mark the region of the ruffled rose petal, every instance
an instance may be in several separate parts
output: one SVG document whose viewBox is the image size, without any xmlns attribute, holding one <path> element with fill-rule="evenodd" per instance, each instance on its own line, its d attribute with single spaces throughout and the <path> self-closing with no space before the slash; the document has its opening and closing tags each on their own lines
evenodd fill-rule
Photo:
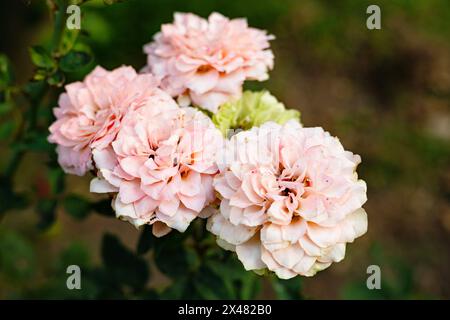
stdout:
<svg viewBox="0 0 450 320">
<path fill-rule="evenodd" d="M 189 101 L 212 112 L 216 112 L 220 105 L 231 99 L 240 97 L 244 80 L 256 80 L 260 81 L 268 79 L 268 70 L 272 69 L 274 57 L 269 48 L 269 41 L 274 38 L 261 30 L 249 27 L 244 19 L 229 19 L 217 13 L 211 13 L 207 20 L 192 14 L 176 13 L 172 24 L 164 24 L 160 32 L 155 35 L 153 42 L 144 46 L 148 64 L 144 70 L 152 73 L 162 80 L 160 85 L 173 96 L 180 96 L 189 97 Z"/>
<path fill-rule="evenodd" d="M 221 199 L 220 210 L 212 215 L 208 221 L 208 229 L 217 236 L 217 242 L 222 244 L 226 248 L 236 251 L 240 260 L 246 269 L 259 268 L 271 270 L 281 279 L 288 279 L 297 275 L 310 276 L 345 258 L 346 244 L 367 232 L 367 215 L 361 206 L 366 200 L 366 183 L 358 179 L 355 170 L 361 158 L 345 150 L 339 141 L 321 128 L 304 128 L 298 122 L 290 120 L 283 125 L 272 122 L 267 122 L 258 127 L 238 133 L 231 137 L 219 155 L 219 173 L 215 178 L 213 184 Z"/>
<path fill-rule="evenodd" d="M 257 234 L 250 239 L 244 243 L 236 246 L 235 250 L 239 259 L 243 264 L 245 269 L 248 270 L 262 269 L 265 268 L 265 264 L 261 259 L 261 244 Z"/>
</svg>

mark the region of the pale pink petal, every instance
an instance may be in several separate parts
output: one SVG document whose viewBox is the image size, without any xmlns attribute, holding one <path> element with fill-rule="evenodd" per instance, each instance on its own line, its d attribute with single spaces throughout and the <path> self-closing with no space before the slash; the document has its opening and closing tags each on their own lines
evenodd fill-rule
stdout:
<svg viewBox="0 0 450 320">
<path fill-rule="evenodd" d="M 162 222 L 156 221 L 156 222 L 152 224 L 152 234 L 157 237 L 161 237 L 168 234 L 172 229 Z"/>
<path fill-rule="evenodd" d="M 97 178 L 95 178 L 91 180 L 90 185 L 90 192 L 97 193 L 103 193 L 116 192 L 120 189 L 112 185 L 107 181 L 103 179 Z"/>
<path fill-rule="evenodd" d="M 245 270 L 252 270 L 265 268 L 265 265 L 261 259 L 261 244 L 258 236 L 256 235 L 250 239 L 246 242 L 236 246 L 235 250 L 239 259 L 243 263 Z"/>
</svg>

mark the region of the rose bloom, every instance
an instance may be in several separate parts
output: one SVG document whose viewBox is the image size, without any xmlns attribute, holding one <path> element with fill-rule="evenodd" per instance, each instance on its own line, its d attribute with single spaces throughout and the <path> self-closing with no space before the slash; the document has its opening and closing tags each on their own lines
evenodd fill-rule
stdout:
<svg viewBox="0 0 450 320">
<path fill-rule="evenodd" d="M 302 128 L 299 123 L 291 120 L 282 126 L 272 122 L 265 123 L 259 128 L 255 127 L 248 131 L 240 132 L 231 138 L 219 160 L 220 173 L 214 178 L 214 186 L 221 198 L 220 211 L 209 218 L 207 228 L 217 236 L 217 243 L 226 249 L 235 251 L 246 270 L 255 270 L 268 269 L 275 272 L 279 278 L 288 279 L 298 275 L 311 276 L 344 258 L 347 243 L 364 234 L 367 229 L 367 215 L 361 207 L 366 201 L 366 183 L 358 178 L 355 170 L 360 161 L 360 157 L 345 150 L 337 138 L 331 136 L 321 128 Z"/>
<path fill-rule="evenodd" d="M 91 73 L 87 75 L 83 82 L 75 82 L 65 86 L 66 91 L 59 96 L 58 107 L 54 108 L 54 113 L 56 120 L 49 128 L 51 134 L 48 139 L 51 143 L 57 144 L 58 160 L 65 172 L 78 175 L 83 175 L 89 170 L 93 169 L 91 148 L 106 148 L 116 136 L 123 115 L 130 109 L 137 108 L 145 104 L 146 99 L 154 94 L 157 89 L 158 82 L 151 74 L 138 75 L 132 67 L 123 66 L 109 72 L 101 67 L 96 67 Z"/>
<path fill-rule="evenodd" d="M 244 80 L 255 80 L 262 81 L 268 79 L 268 70 L 273 68 L 273 55 L 269 47 L 269 43 L 274 37 L 261 30 L 248 27 L 246 19 L 229 19 L 218 13 L 212 13 L 207 20 L 193 14 L 175 13 L 174 18 L 174 23 L 163 25 L 161 31 L 155 35 L 153 42 L 144 46 L 144 51 L 148 56 L 148 65 L 147 69 L 162 80 L 162 88 L 173 96 L 181 97 L 180 101 L 191 101 L 195 104 L 212 112 L 216 112 L 221 104 L 233 98 L 239 98 L 242 93 L 242 87 Z"/>
<path fill-rule="evenodd" d="M 208 117 L 192 108 L 179 108 L 168 94 L 168 99 L 153 101 L 144 107 L 128 113 L 124 118 L 117 137 L 110 147 L 101 150 L 95 149 L 93 153 L 99 177 L 91 182 L 91 192 L 118 192 L 112 203 L 117 216 L 132 223 L 137 227 L 144 224 L 151 224 L 154 236 L 163 236 L 173 229 L 184 232 L 192 220 L 198 216 L 203 216 L 207 210 L 202 210 L 216 198 L 212 182 L 218 170 L 215 160 L 216 152 L 224 143 L 220 132 Z"/>
</svg>

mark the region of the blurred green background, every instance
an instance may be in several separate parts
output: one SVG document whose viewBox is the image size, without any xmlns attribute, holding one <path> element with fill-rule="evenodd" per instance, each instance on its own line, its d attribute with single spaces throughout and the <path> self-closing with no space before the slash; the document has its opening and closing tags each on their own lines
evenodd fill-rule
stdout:
<svg viewBox="0 0 450 320">
<path fill-rule="evenodd" d="M 410 299 L 450 298 L 450 18 L 450 2 L 446 0 L 349 1 L 239 0 L 130 0 L 106 6 L 102 1 L 89 1 L 82 5 L 81 33 L 84 41 L 92 49 L 94 60 L 88 67 L 68 74 L 68 81 L 79 79 L 97 63 L 109 69 L 125 64 L 140 69 L 146 62 L 141 47 L 150 41 L 162 23 L 171 22 L 174 11 L 193 12 L 205 17 L 214 10 L 230 17 L 247 17 L 250 25 L 267 30 L 277 38 L 271 43 L 275 56 L 275 67 L 268 82 L 247 84 L 249 88 L 267 88 L 290 108 L 300 109 L 304 126 L 321 126 L 340 138 L 345 148 L 361 155 L 363 161 L 357 172 L 368 184 L 368 201 L 365 206 L 369 219 L 369 233 L 347 247 L 346 259 L 313 277 L 301 279 L 303 297 L 317 299 L 355 298 Z M 48 169 L 48 154 L 30 149 L 25 156 L 14 179 L 15 191 L 23 193 L 33 205 L 22 209 L 17 206 L 0 217 L 0 298 L 96 298 L 98 289 L 90 280 L 103 276 L 96 268 L 105 258 L 105 242 L 111 246 L 121 246 L 104 233 L 119 236 L 124 256 L 135 248 L 140 234 L 129 224 L 97 214 L 86 214 L 84 199 L 97 202 L 98 197 L 88 194 L 89 177 L 59 176 L 59 171 Z M 24 84 L 32 77 L 34 68 L 26 49 L 33 44 L 49 44 L 52 34 L 51 16 L 45 1 L 19 0 L 2 0 L 0 4 L 0 52 L 5 53 L 12 62 L 16 83 Z M 10 136 L 20 124 L 21 108 L 7 112 L 0 109 L 0 167 L 4 170 L 13 146 Z M 73 263 L 92 271 L 83 285 L 83 294 L 70 292 L 65 288 L 66 266 Z M 366 289 L 366 267 L 374 264 L 380 266 L 382 273 L 382 290 Z M 372 3 L 381 7 L 381 30 L 368 30 L 366 9 Z M 45 201 L 48 191 L 65 183 L 64 195 L 71 195 L 61 206 Z M 157 291 L 166 286 L 169 280 L 152 263 L 149 286 Z M 284 297 L 264 281 L 257 297 L 263 298 Z M 42 118 L 48 117 L 60 88 L 40 109 Z M 144 255 L 131 261 L 139 267 L 142 260 L 151 260 L 150 256 Z M 2 194 L 0 206 L 7 206 L 11 198 Z M 137 279 L 127 279 L 131 284 Z"/>
</svg>

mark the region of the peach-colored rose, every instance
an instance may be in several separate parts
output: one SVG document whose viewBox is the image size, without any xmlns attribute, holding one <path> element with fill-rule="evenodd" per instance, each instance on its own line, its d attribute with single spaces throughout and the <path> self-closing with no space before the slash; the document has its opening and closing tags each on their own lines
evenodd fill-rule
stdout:
<svg viewBox="0 0 450 320">
<path fill-rule="evenodd" d="M 118 192 L 113 201 L 117 216 L 139 226 L 145 224 L 153 224 L 153 233 L 158 236 L 164 235 L 174 228 L 183 233 L 192 220 L 201 214 L 202 210 L 215 199 L 214 189 L 212 185 L 213 177 L 218 171 L 215 161 L 216 151 L 222 147 L 223 141 L 221 134 L 208 117 L 192 108 L 179 108 L 167 94 L 168 99 L 150 102 L 144 107 L 128 113 L 124 118 L 121 129 L 111 147 L 93 151 L 94 160 L 100 176 L 91 182 L 91 192 Z"/>
<path fill-rule="evenodd" d="M 288 279 L 297 275 L 312 276 L 318 271 L 325 269 L 333 262 L 338 262 L 344 258 L 346 244 L 365 233 L 367 229 L 367 216 L 362 206 L 366 200 L 366 185 L 364 181 L 359 180 L 355 171 L 361 157 L 344 150 L 338 139 L 331 136 L 321 128 L 303 128 L 294 120 L 282 126 L 269 121 L 260 127 L 239 133 L 231 138 L 219 159 L 220 173 L 214 178 L 214 186 L 222 198 L 219 212 L 213 215 L 208 222 L 208 229 L 218 237 L 218 244 L 227 249 L 236 251 L 238 257 L 247 270 L 268 269 L 275 272 L 279 278 Z"/>
<path fill-rule="evenodd" d="M 96 67 L 91 73 L 87 75 L 84 81 L 72 83 L 65 87 L 66 91 L 59 96 L 58 106 L 54 110 L 56 120 L 49 128 L 50 132 L 49 141 L 58 145 L 57 149 L 59 163 L 66 172 L 78 175 L 83 175 L 89 170 L 93 168 L 91 158 L 91 148 L 106 148 L 115 137 L 120 126 L 121 119 L 127 110 L 139 107 L 145 104 L 146 99 L 153 94 L 158 84 L 157 80 L 151 75 L 138 75 L 133 68 L 123 66 L 112 71 L 108 71 L 100 67 Z"/>
<path fill-rule="evenodd" d="M 147 69 L 162 80 L 162 88 L 173 96 L 181 97 L 180 101 L 191 101 L 195 104 L 215 113 L 221 104 L 233 98 L 239 98 L 242 92 L 242 85 L 245 80 L 255 80 L 262 81 L 268 79 L 268 70 L 273 68 L 273 55 L 269 47 L 269 43 L 274 37 L 261 30 L 248 27 L 246 19 L 229 19 L 218 13 L 212 13 L 207 20 L 190 13 L 175 13 L 174 18 L 174 23 L 163 25 L 161 31 L 155 35 L 154 42 L 144 45 L 144 52 L 148 54 L 148 65 Z"/>
</svg>

